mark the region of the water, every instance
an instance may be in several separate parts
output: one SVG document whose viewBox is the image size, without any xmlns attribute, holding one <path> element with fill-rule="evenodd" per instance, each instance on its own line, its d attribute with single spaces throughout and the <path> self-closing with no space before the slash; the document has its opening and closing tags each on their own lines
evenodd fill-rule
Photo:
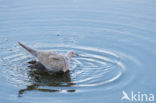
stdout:
<svg viewBox="0 0 156 103">
<path fill-rule="evenodd" d="M 131 0 L 108 0 L 110 1 L 102 0 L 76 0 L 60 1 L 54 0 L 52 1 L 48 0 L 44 1 L 38 0 L 30 1 L 32 0 L 24 0 L 20 1 L 16 0 L 12 1 L 8 0 L 0 0 L 0 77 L 0 101 L 7 103 L 27 103 L 29 102 L 34 103 L 38 102 L 43 103 L 52 103 L 50 102 L 61 103 L 71 102 L 74 103 L 84 103 L 88 102 L 92 103 L 96 102 L 101 103 L 107 102 L 108 103 L 116 103 L 128 102 L 127 100 L 121 101 L 122 91 L 126 91 L 129 95 L 131 91 L 145 93 L 153 93 L 156 97 L 156 81 L 154 80 L 156 72 L 156 34 L 156 12 L 155 14 L 156 6 L 156 2 L 153 0 L 143 0 L 139 1 Z M 73 50 L 81 55 L 86 56 L 86 58 L 78 57 L 73 57 L 71 65 L 70 72 L 62 75 L 50 75 L 30 69 L 28 62 L 35 59 L 30 55 L 17 44 L 17 40 L 38 50 L 53 50 L 61 54 L 63 54 L 69 50 Z"/>
</svg>

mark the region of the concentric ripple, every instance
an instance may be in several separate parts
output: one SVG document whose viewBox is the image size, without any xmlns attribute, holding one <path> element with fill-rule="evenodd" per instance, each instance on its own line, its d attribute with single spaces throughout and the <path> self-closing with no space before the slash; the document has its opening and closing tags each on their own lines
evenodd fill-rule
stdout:
<svg viewBox="0 0 156 103">
<path fill-rule="evenodd" d="M 80 87 L 89 86 L 87 87 L 94 86 L 98 86 L 103 85 L 114 82 L 115 81 L 121 77 L 125 70 L 126 69 L 124 65 L 120 60 L 120 57 L 116 54 L 110 51 L 106 50 L 102 50 L 94 48 L 83 47 L 77 46 L 68 46 L 62 45 L 64 46 L 60 46 L 41 48 L 41 47 L 37 49 L 49 50 L 52 50 L 57 52 L 61 54 L 65 54 L 68 50 L 73 50 L 78 53 L 81 57 L 74 57 L 72 60 L 70 69 L 70 73 L 68 79 L 64 80 L 64 79 L 59 80 L 55 80 L 55 77 L 51 77 L 51 76 L 46 74 L 46 76 L 41 74 L 33 74 L 33 76 L 30 68 L 28 68 L 28 62 L 34 59 L 31 55 L 27 55 L 25 51 L 20 48 L 16 48 L 12 54 L 3 58 L 3 62 L 5 63 L 3 72 L 3 76 L 7 77 L 9 81 L 10 82 L 16 85 L 30 85 L 35 82 L 36 84 L 49 86 L 58 87 Z M 37 80 L 36 77 L 40 77 Z M 36 76 L 34 80 L 34 75 Z"/>
<path fill-rule="evenodd" d="M 76 86 L 94 86 L 103 85 L 114 81 L 118 79 L 122 74 L 125 69 L 123 65 L 120 61 L 119 57 L 115 54 L 109 51 L 101 50 L 93 48 L 81 47 L 71 48 L 70 49 L 68 45 L 67 47 L 60 48 L 66 51 L 68 51 L 64 49 L 74 50 L 79 54 L 83 57 L 81 57 L 73 58 L 72 64 L 71 67 L 71 74 L 72 82 L 76 84 Z"/>
</svg>

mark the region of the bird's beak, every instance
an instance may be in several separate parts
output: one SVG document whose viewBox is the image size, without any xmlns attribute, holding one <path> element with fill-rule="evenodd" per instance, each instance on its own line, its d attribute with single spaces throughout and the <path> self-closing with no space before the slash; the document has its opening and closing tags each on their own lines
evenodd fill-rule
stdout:
<svg viewBox="0 0 156 103">
<path fill-rule="evenodd" d="M 74 55 L 82 58 L 89 58 L 89 57 L 77 54 Z"/>
</svg>

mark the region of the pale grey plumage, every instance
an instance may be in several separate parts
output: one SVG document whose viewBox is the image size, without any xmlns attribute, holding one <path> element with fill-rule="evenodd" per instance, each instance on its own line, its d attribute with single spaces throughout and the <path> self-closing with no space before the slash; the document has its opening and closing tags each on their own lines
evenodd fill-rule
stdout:
<svg viewBox="0 0 156 103">
<path fill-rule="evenodd" d="M 23 44 L 19 42 L 17 43 L 21 46 L 34 56 L 35 56 L 40 63 L 49 71 L 58 72 L 56 71 L 61 71 L 65 72 L 69 70 L 69 67 L 72 56 L 76 56 L 76 53 L 74 51 L 70 51 L 65 55 L 61 55 L 51 51 L 38 51 L 31 48 L 27 46 L 26 46 Z"/>
</svg>

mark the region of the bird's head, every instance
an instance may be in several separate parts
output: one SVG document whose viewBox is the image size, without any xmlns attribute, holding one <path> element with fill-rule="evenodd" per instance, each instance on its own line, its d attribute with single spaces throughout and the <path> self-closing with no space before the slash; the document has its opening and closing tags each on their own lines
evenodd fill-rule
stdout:
<svg viewBox="0 0 156 103">
<path fill-rule="evenodd" d="M 70 58 L 74 56 L 78 56 L 79 55 L 74 52 L 76 51 L 70 50 L 72 51 L 68 51 L 67 56 Z"/>
</svg>

